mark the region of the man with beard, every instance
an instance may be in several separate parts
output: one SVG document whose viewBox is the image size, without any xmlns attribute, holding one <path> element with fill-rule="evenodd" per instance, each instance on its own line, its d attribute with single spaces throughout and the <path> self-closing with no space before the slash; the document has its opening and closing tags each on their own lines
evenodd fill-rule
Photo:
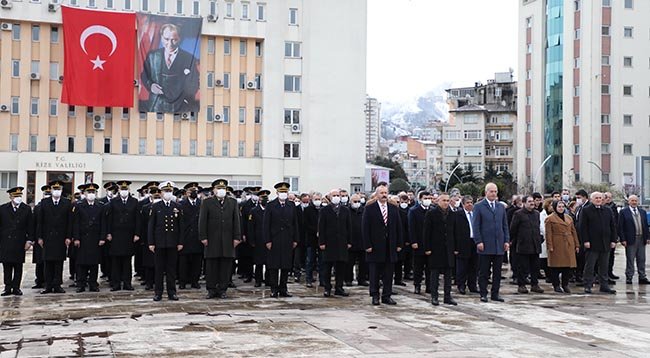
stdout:
<svg viewBox="0 0 650 358">
<path fill-rule="evenodd" d="M 198 224 L 201 201 L 198 197 L 199 184 L 195 182 L 190 182 L 184 188 L 186 191 L 188 198 L 179 203 L 182 211 L 182 219 L 180 224 L 182 228 L 183 236 L 183 248 L 179 253 L 179 289 L 185 289 L 188 284 L 193 288 L 200 289 L 199 281 L 201 270 L 204 248 L 199 238 L 198 228 Z"/>
<path fill-rule="evenodd" d="M 0 206 L 0 260 L 3 266 L 5 288 L 1 295 L 6 296 L 13 294 L 19 296 L 23 294 L 20 287 L 25 259 L 25 252 L 31 247 L 33 230 L 33 215 L 30 207 L 22 202 L 23 191 L 24 187 L 16 187 L 7 190 L 11 201 Z"/>
<path fill-rule="evenodd" d="M 105 243 L 103 232 L 104 204 L 99 203 L 96 199 L 96 193 L 100 186 L 94 183 L 85 184 L 84 193 L 86 198 L 73 208 L 73 231 L 72 239 L 78 255 L 76 263 L 76 275 L 77 279 L 76 286 L 76 292 L 84 292 L 87 285 L 90 292 L 98 292 L 98 266 L 101 260 L 101 248 Z"/>
<path fill-rule="evenodd" d="M 254 273 L 255 282 L 254 287 L 261 287 L 263 280 L 267 286 L 271 286 L 268 280 L 268 268 L 266 267 L 268 251 L 264 238 L 263 223 L 264 215 L 268 202 L 269 190 L 260 190 L 257 194 L 259 198 L 257 206 L 251 209 L 247 220 L 247 239 L 252 247 L 253 247 L 255 268 Z M 266 275 L 264 275 L 264 271 L 266 268 Z"/>
<path fill-rule="evenodd" d="M 348 251 L 351 246 L 351 233 L 350 212 L 348 208 L 341 204 L 339 189 L 330 190 L 329 197 L 331 204 L 320 211 L 319 220 L 319 249 L 323 251 L 324 271 L 325 276 L 324 281 L 325 286 L 324 297 L 331 297 L 331 272 L 334 267 L 335 270 L 335 290 L 334 294 L 340 296 L 347 296 L 349 295 L 343 288 L 345 269 L 345 265 L 348 259 Z"/>
<path fill-rule="evenodd" d="M 292 268 L 293 251 L 299 242 L 299 230 L 298 217 L 296 212 L 297 208 L 294 203 L 288 201 L 288 192 L 291 184 L 282 181 L 274 186 L 277 192 L 277 198 L 268 204 L 264 217 L 264 229 L 265 245 L 269 251 L 267 265 L 268 263 L 272 292 L 271 297 L 276 298 L 279 296 L 284 297 L 293 297 L 288 292 L 287 284 L 289 272 Z"/>
<path fill-rule="evenodd" d="M 227 298 L 226 292 L 230 282 L 232 271 L 232 265 L 235 254 L 235 249 L 241 242 L 240 212 L 236 200 L 227 196 L 228 181 L 224 179 L 218 179 L 211 183 L 215 196 L 202 201 L 199 216 L 199 237 L 204 247 L 206 282 L 208 293 L 206 298 L 210 299 L 219 297 L 223 299 Z"/>
<path fill-rule="evenodd" d="M 66 249 L 71 244 L 70 235 L 70 224 L 72 209 L 72 205 L 70 201 L 62 196 L 64 183 L 57 180 L 49 184 L 52 190 L 52 197 L 42 200 L 40 209 L 35 237 L 38 239 L 38 244 L 43 248 L 43 254 L 45 281 L 45 288 L 40 294 L 57 293 L 65 293 L 62 287 L 63 264 L 66 258 Z"/>
<path fill-rule="evenodd" d="M 110 242 L 109 254 L 111 258 L 111 291 L 118 291 L 122 289 L 130 291 L 134 289 L 131 283 L 132 277 L 132 258 L 134 254 L 135 244 L 140 239 L 139 235 L 140 231 L 140 216 L 138 210 L 138 200 L 132 197 L 129 192 L 129 186 L 132 182 L 125 180 L 117 181 L 119 188 L 119 196 L 112 199 L 106 206 L 106 240 Z"/>
</svg>

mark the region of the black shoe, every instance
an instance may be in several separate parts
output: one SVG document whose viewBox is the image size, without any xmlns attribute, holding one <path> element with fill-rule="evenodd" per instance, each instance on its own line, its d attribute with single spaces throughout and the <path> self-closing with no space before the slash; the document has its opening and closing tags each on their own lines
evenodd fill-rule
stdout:
<svg viewBox="0 0 650 358">
<path fill-rule="evenodd" d="M 464 288 L 460 288 L 459 286 L 458 291 L 458 293 L 462 295 L 466 295 L 466 289 Z"/>
<path fill-rule="evenodd" d="M 324 290 L 323 296 L 326 297 L 331 297 L 331 291 L 326 290 L 325 292 Z"/>
<path fill-rule="evenodd" d="M 170 294 L 168 294 L 168 299 L 172 301 L 177 301 L 179 300 L 178 296 L 174 293 Z"/>
<path fill-rule="evenodd" d="M 72 283 L 67 286 L 70 288 L 72 288 L 77 287 L 76 283 Z"/>
<path fill-rule="evenodd" d="M 342 290 L 335 290 L 335 291 L 334 295 L 338 296 L 347 297 L 349 296 L 349 293 L 341 289 Z"/>
<path fill-rule="evenodd" d="M 81 286 L 83 287 L 78 287 L 76 290 L 77 293 L 85 292 L 85 287 Z"/>
<path fill-rule="evenodd" d="M 5 289 L 0 295 L 1 296 L 7 296 L 12 295 L 12 293 L 11 289 Z"/>
<path fill-rule="evenodd" d="M 218 297 L 221 299 L 227 299 L 228 297 L 226 293 L 227 292 L 224 292 L 220 293 Z"/>
<path fill-rule="evenodd" d="M 431 301 L 432 305 L 437 306 L 439 305 L 439 302 L 438 297 L 432 297 Z"/>
<path fill-rule="evenodd" d="M 292 295 L 287 292 L 280 292 L 280 297 L 293 297 Z"/>
<path fill-rule="evenodd" d="M 271 293 L 270 297 L 273 298 L 278 298 L 279 296 L 278 292 L 273 292 L 275 293 Z"/>
<path fill-rule="evenodd" d="M 640 285 L 646 285 L 650 284 L 650 280 L 649 280 L 646 278 L 641 278 L 641 280 L 640 278 L 638 282 L 639 284 Z"/>
<path fill-rule="evenodd" d="M 110 290 L 112 292 L 119 291 L 122 289 L 119 287 L 113 286 L 115 287 L 111 287 Z"/>
<path fill-rule="evenodd" d="M 16 289 L 13 289 L 12 293 L 14 294 L 12 295 L 18 296 L 22 296 L 23 294 L 23 293 L 19 288 L 14 288 Z"/>
<path fill-rule="evenodd" d="M 472 293 L 478 294 L 479 292 L 479 290 L 475 288 L 473 289 L 471 289 L 470 287 L 469 292 Z"/>
<path fill-rule="evenodd" d="M 378 297 L 372 297 L 372 305 L 376 305 L 374 306 L 380 305 L 380 301 Z"/>
<path fill-rule="evenodd" d="M 615 285 L 617 282 L 611 279 L 608 279 L 608 284 L 611 285 Z"/>
<path fill-rule="evenodd" d="M 521 284 L 518 288 L 517 292 L 520 294 L 527 294 L 529 293 L 528 289 L 524 286 L 521 286 Z"/>
<path fill-rule="evenodd" d="M 504 302 L 504 299 L 500 296 L 492 296 L 491 299 L 491 301 L 502 302 Z"/>
<path fill-rule="evenodd" d="M 192 283 L 191 286 L 192 289 L 201 289 L 201 285 L 198 283 Z"/>
<path fill-rule="evenodd" d="M 414 289 L 414 293 L 417 294 L 421 294 L 421 289 L 420 285 L 416 285 Z"/>
<path fill-rule="evenodd" d="M 309 288 L 313 288 L 313 283 L 309 282 L 307 284 L 306 282 L 306 287 Z"/>
<path fill-rule="evenodd" d="M 345 287 L 351 287 L 353 285 L 351 281 L 345 281 L 344 284 Z"/>
<path fill-rule="evenodd" d="M 632 279 L 631 278 L 627 278 L 629 279 L 626 279 L 626 284 L 628 285 L 632 285 L 633 283 Z M 641 280 L 639 280 L 639 284 L 641 284 Z"/>
<path fill-rule="evenodd" d="M 592 294 L 592 289 L 587 287 L 584 288 L 584 293 L 587 294 Z"/>
<path fill-rule="evenodd" d="M 187 288 L 186 285 L 187 284 L 179 284 L 178 288 L 181 290 L 185 290 Z"/>
<path fill-rule="evenodd" d="M 398 281 L 393 284 L 396 286 L 406 286 L 407 284 L 405 282 L 401 281 Z"/>
<path fill-rule="evenodd" d="M 616 290 L 609 288 L 602 289 L 602 287 L 599 291 L 603 293 L 614 294 L 616 294 Z"/>
<path fill-rule="evenodd" d="M 487 303 L 488 301 L 488 300 L 487 296 L 481 296 L 480 299 L 481 302 Z"/>
<path fill-rule="evenodd" d="M 257 287 L 261 287 L 261 282 L 255 282 L 254 287 L 259 288 Z"/>
<path fill-rule="evenodd" d="M 613 272 L 608 274 L 610 280 L 616 280 L 620 279 L 620 277 L 616 275 Z"/>
<path fill-rule="evenodd" d="M 250 277 L 246 277 L 243 281 L 244 283 L 248 283 L 252 282 L 252 278 Z"/>
<path fill-rule="evenodd" d="M 152 291 L 153 289 L 153 285 L 145 285 L 145 291 Z"/>
<path fill-rule="evenodd" d="M 91 292 L 98 292 L 100 291 L 98 287 L 90 287 L 89 290 Z"/>
<path fill-rule="evenodd" d="M 124 290 L 130 291 L 134 291 L 134 287 L 131 285 L 125 285 L 123 289 Z"/>
<path fill-rule="evenodd" d="M 361 281 L 357 283 L 359 284 L 357 285 L 361 286 L 365 286 L 365 287 L 369 286 L 369 282 L 364 280 Z"/>
<path fill-rule="evenodd" d="M 156 294 L 155 296 L 154 294 L 153 301 L 156 301 L 157 302 L 162 300 L 162 295 Z"/>
<path fill-rule="evenodd" d="M 32 289 L 42 289 L 45 287 L 41 284 L 37 284 L 37 285 L 32 286 Z"/>
<path fill-rule="evenodd" d="M 571 291 L 569 287 L 567 286 L 562 286 L 562 291 L 563 289 L 564 293 L 569 294 L 571 294 Z"/>
<path fill-rule="evenodd" d="M 63 289 L 59 286 L 57 287 L 56 287 L 51 291 L 54 293 L 58 293 L 60 294 L 65 293 L 65 290 Z"/>
<path fill-rule="evenodd" d="M 545 292 L 544 291 L 539 285 L 535 285 L 531 287 L 531 292 L 540 293 L 540 294 Z"/>
<path fill-rule="evenodd" d="M 559 287 L 561 286 L 554 286 L 554 292 L 558 293 L 562 293 L 564 292 L 562 288 Z"/>
<path fill-rule="evenodd" d="M 228 288 L 236 288 L 237 286 L 232 282 L 231 281 L 228 285 Z"/>
<path fill-rule="evenodd" d="M 390 297 L 386 298 L 382 298 L 381 302 L 384 304 L 392 305 L 396 305 L 397 303 Z"/>
<path fill-rule="evenodd" d="M 209 291 L 205 298 L 208 299 L 213 299 L 218 297 L 219 296 L 217 292 L 211 291 Z"/>
<path fill-rule="evenodd" d="M 446 297 L 448 298 L 444 298 L 443 302 L 446 304 L 452 305 L 455 306 L 457 305 L 457 302 L 451 297 Z"/>
<path fill-rule="evenodd" d="M 431 289 L 428 287 L 425 288 L 425 293 L 428 294 L 432 293 L 431 292 Z"/>
<path fill-rule="evenodd" d="M 45 289 L 41 291 L 40 290 L 40 294 L 49 294 L 53 292 L 52 289 L 48 288 L 46 289 Z"/>
</svg>

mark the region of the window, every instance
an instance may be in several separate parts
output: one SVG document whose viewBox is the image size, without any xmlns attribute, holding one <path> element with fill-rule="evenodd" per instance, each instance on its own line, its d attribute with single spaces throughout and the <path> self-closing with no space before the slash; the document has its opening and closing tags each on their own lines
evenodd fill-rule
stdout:
<svg viewBox="0 0 650 358">
<path fill-rule="evenodd" d="M 610 58 L 607 54 L 607 56 L 602 56 L 601 60 L 601 64 L 604 66 L 609 66 L 610 64 Z"/>
<path fill-rule="evenodd" d="M 623 88 L 623 95 L 626 96 L 632 96 L 632 86 L 630 85 L 624 85 Z"/>
<path fill-rule="evenodd" d="M 209 4 L 210 8 L 209 10 L 209 14 L 215 16 L 216 18 L 217 11 L 217 7 L 216 0 L 211 0 Z"/>
<path fill-rule="evenodd" d="M 177 0 L 176 3 L 176 14 L 183 14 L 183 1 L 181 0 Z"/>
<path fill-rule="evenodd" d="M 290 184 L 290 187 L 292 191 L 299 191 L 299 185 L 298 187 L 299 182 L 299 178 L 297 177 L 286 177 L 285 176 L 284 181 Z"/>
<path fill-rule="evenodd" d="M 468 140 L 481 140 L 482 138 L 482 131 L 480 130 L 465 130 L 463 134 L 463 139 Z"/>
<path fill-rule="evenodd" d="M 195 16 L 199 16 L 200 12 L 200 3 L 198 0 L 194 0 L 192 6 L 192 15 Z"/>
<path fill-rule="evenodd" d="M 254 123 L 256 124 L 260 124 L 262 119 L 262 109 L 261 107 L 257 107 L 255 108 L 254 117 Z"/>
<path fill-rule="evenodd" d="M 19 113 L 19 97 L 12 97 L 11 100 L 11 114 L 14 115 L 18 115 Z"/>
<path fill-rule="evenodd" d="M 298 9 L 294 8 L 290 8 L 292 9 L 289 9 L 289 24 L 292 25 L 297 25 L 298 23 Z"/>
<path fill-rule="evenodd" d="M 531 148 L 527 148 L 526 151 L 526 157 L 528 157 L 528 158 L 532 157 L 532 150 Z"/>
<path fill-rule="evenodd" d="M 608 26 L 602 26 L 601 30 L 601 34 L 604 36 L 610 36 L 610 27 Z"/>
<path fill-rule="evenodd" d="M 49 151 L 51 152 L 55 152 L 56 150 L 56 137 L 54 136 L 49 136 Z"/>
<path fill-rule="evenodd" d="M 574 59 L 574 68 L 578 69 L 580 68 L 580 64 L 581 62 L 579 57 L 575 58 Z"/>
<path fill-rule="evenodd" d="M 610 124 L 610 116 L 607 114 L 602 114 L 601 117 L 601 124 Z"/>
<path fill-rule="evenodd" d="M 579 40 L 580 38 L 580 29 L 576 29 L 574 33 L 574 39 Z"/>
<path fill-rule="evenodd" d="M 244 157 L 245 155 L 245 142 L 243 141 L 239 141 L 238 144 L 238 156 L 240 157 Z"/>
<path fill-rule="evenodd" d="M 632 38 L 633 36 L 633 27 L 624 27 L 624 37 L 627 38 Z"/>
<path fill-rule="evenodd" d="M 255 44 L 255 51 L 256 57 L 262 57 L 262 43 L 260 41 L 256 41 Z"/>
<path fill-rule="evenodd" d="M 59 80 L 59 63 L 57 62 L 50 62 L 50 67 L 49 65 L 50 70 L 49 79 L 52 80 Z"/>
<path fill-rule="evenodd" d="M 227 1 L 229 2 L 226 2 L 226 6 L 225 17 L 228 18 L 233 18 L 233 4 L 231 1 Z"/>
<path fill-rule="evenodd" d="M 159 12 L 161 13 L 165 13 L 166 11 L 166 1 L 168 0 L 160 0 L 159 3 Z"/>
<path fill-rule="evenodd" d="M 20 29 L 21 30 L 20 24 L 13 24 L 12 29 L 12 40 L 17 41 L 21 40 L 20 39 L 21 33 Z"/>
<path fill-rule="evenodd" d="M 163 139 L 156 139 L 156 155 L 163 155 L 163 151 L 164 147 Z"/>
<path fill-rule="evenodd" d="M 580 124 L 580 117 L 579 115 L 575 115 L 574 118 L 574 126 L 579 126 Z"/>
<path fill-rule="evenodd" d="M 11 144 L 10 145 L 10 150 L 15 152 L 18 151 L 18 135 L 16 134 L 11 134 L 10 137 Z"/>
<path fill-rule="evenodd" d="M 608 143 L 601 143 L 601 153 L 604 154 L 610 154 L 610 144 Z"/>
<path fill-rule="evenodd" d="M 58 43 L 59 41 L 59 34 L 58 27 L 51 27 L 50 39 L 51 43 Z"/>
<path fill-rule="evenodd" d="M 579 155 L 580 153 L 580 146 L 579 144 L 575 144 L 573 150 L 573 154 L 575 155 Z"/>
<path fill-rule="evenodd" d="M 300 156 L 300 144 L 298 143 L 284 143 L 284 158 L 299 158 Z"/>
<path fill-rule="evenodd" d="M 207 72 L 207 87 L 209 88 L 213 88 L 214 86 L 214 72 Z"/>
<path fill-rule="evenodd" d="M 532 96 L 526 96 L 526 105 L 530 105 L 528 106 L 532 105 Z"/>
<path fill-rule="evenodd" d="M 223 78 L 223 86 L 225 89 L 229 89 L 230 87 L 230 73 L 224 73 Z"/>
<path fill-rule="evenodd" d="M 630 114 L 626 114 L 624 115 L 623 116 L 623 125 L 626 126 L 632 126 L 632 115 Z"/>
<path fill-rule="evenodd" d="M 463 123 L 466 124 L 474 124 L 478 123 L 478 115 L 474 114 L 467 114 L 463 116 Z"/>
<path fill-rule="evenodd" d="M 143 121 L 146 121 L 147 117 L 147 113 L 145 112 L 139 112 L 139 119 Z"/>
<path fill-rule="evenodd" d="M 58 100 L 56 99 L 49 99 L 49 115 L 52 116 L 57 116 L 58 114 Z"/>
<path fill-rule="evenodd" d="M 249 3 L 242 3 L 241 6 L 241 19 L 244 20 L 249 20 Z"/>
<path fill-rule="evenodd" d="M 68 116 L 71 117 L 75 117 L 76 115 L 76 107 L 73 105 L 68 105 Z"/>
<path fill-rule="evenodd" d="M 16 77 L 14 78 L 20 77 L 20 60 L 12 60 L 12 77 Z"/>
<path fill-rule="evenodd" d="M 2 172 L 0 176 L 1 180 L 0 181 L 0 187 L 3 188 L 12 188 L 17 186 L 17 173 L 15 172 Z"/>
<path fill-rule="evenodd" d="M 106 8 L 109 9 L 113 9 L 114 7 L 113 0 L 106 0 Z"/>
<path fill-rule="evenodd" d="M 580 0 L 575 0 L 574 3 L 574 11 L 580 11 Z"/>
<path fill-rule="evenodd" d="M 40 73 L 40 61 L 36 60 L 35 61 L 31 61 L 31 64 L 30 69 L 31 73 Z"/>
<path fill-rule="evenodd" d="M 609 85 L 601 85 L 601 94 L 605 95 L 609 95 L 610 93 L 610 89 Z"/>
<path fill-rule="evenodd" d="M 240 43 L 240 56 L 246 56 L 247 52 L 247 41 L 245 40 L 241 40 Z"/>
<path fill-rule="evenodd" d="M 628 9 L 632 9 L 633 7 L 633 0 L 625 0 L 624 5 L 625 8 Z"/>
<path fill-rule="evenodd" d="M 138 152 L 141 156 L 142 155 L 146 154 L 146 138 L 139 138 L 139 143 Z"/>
<path fill-rule="evenodd" d="M 297 42 L 285 42 L 285 57 L 292 58 L 300 58 L 301 56 L 301 43 Z"/>
<path fill-rule="evenodd" d="M 105 139 L 104 137 L 104 153 L 111 153 L 111 139 L 110 137 L 106 137 Z"/>
<path fill-rule="evenodd" d="M 33 42 L 37 42 L 40 41 L 40 26 L 38 25 L 32 25 L 32 40 Z"/>
<path fill-rule="evenodd" d="M 212 105 L 208 105 L 206 109 L 206 121 L 209 122 L 213 122 L 214 118 L 214 106 Z"/>
<path fill-rule="evenodd" d="M 164 121 L 164 114 L 159 112 L 157 112 L 156 115 L 156 120 L 159 121 Z"/>
<path fill-rule="evenodd" d="M 300 123 L 300 110 L 298 109 L 285 109 L 284 112 L 284 123 L 285 125 L 298 124 Z"/>
<path fill-rule="evenodd" d="M 632 67 L 632 57 L 626 57 L 628 56 L 624 57 L 624 67 Z"/>
<path fill-rule="evenodd" d="M 301 76 L 285 75 L 284 78 L 284 90 L 287 92 L 300 92 L 301 90 Z"/>
<path fill-rule="evenodd" d="M 579 86 L 575 86 L 574 89 L 574 95 L 575 97 L 579 97 L 580 95 L 580 88 Z"/>
<path fill-rule="evenodd" d="M 257 6 L 257 15 L 256 20 L 259 21 L 265 21 L 265 4 L 258 3 Z"/>
<path fill-rule="evenodd" d="M 230 55 L 231 53 L 231 40 L 229 39 L 224 39 L 224 55 Z"/>
<path fill-rule="evenodd" d="M 256 90 L 261 90 L 262 88 L 262 75 L 260 74 L 255 74 L 255 86 Z"/>
<path fill-rule="evenodd" d="M 602 6 L 605 7 L 611 7 L 611 0 L 602 0 Z"/>
<path fill-rule="evenodd" d="M 460 147 L 445 147 L 444 150 L 444 155 L 454 157 L 460 155 Z"/>
<path fill-rule="evenodd" d="M 196 156 L 197 146 L 197 140 L 190 140 L 190 150 L 189 154 L 192 156 Z"/>
<path fill-rule="evenodd" d="M 461 134 L 459 130 L 449 130 L 445 132 L 445 139 L 448 140 L 460 140 L 461 138 Z"/>
<path fill-rule="evenodd" d="M 244 124 L 246 119 L 246 108 L 244 107 L 240 107 L 239 110 L 239 122 L 240 124 Z"/>
<path fill-rule="evenodd" d="M 209 38 L 207 42 L 207 48 L 208 54 L 214 54 L 215 52 L 215 39 L 213 38 Z"/>
<path fill-rule="evenodd" d="M 228 106 L 224 106 L 223 109 L 223 122 L 225 123 L 229 123 L 230 121 L 230 107 Z"/>
<path fill-rule="evenodd" d="M 30 111 L 30 115 L 34 116 L 38 116 L 39 114 L 39 98 L 35 97 L 33 97 L 31 98 Z"/>
<path fill-rule="evenodd" d="M 240 73 L 239 80 L 239 88 L 242 89 L 246 89 L 246 74 L 244 73 Z"/>
<path fill-rule="evenodd" d="M 258 141 L 254 143 L 254 157 L 260 157 L 261 155 L 261 142 Z"/>
<path fill-rule="evenodd" d="M 121 143 L 121 153 L 124 154 L 128 154 L 128 138 L 122 138 Z"/>
<path fill-rule="evenodd" d="M 206 156 L 213 156 L 214 154 L 214 141 L 212 140 L 207 140 L 206 143 Z"/>
<path fill-rule="evenodd" d="M 126 120 L 127 119 L 128 119 L 130 115 L 130 112 L 129 108 L 125 107 L 122 108 L 122 113 L 121 118 Z"/>
<path fill-rule="evenodd" d="M 623 147 L 623 154 L 626 155 L 633 155 L 632 144 L 624 144 Z"/>
<path fill-rule="evenodd" d="M 93 8 L 97 7 L 96 6 L 96 0 L 88 0 L 88 7 Z"/>
<path fill-rule="evenodd" d="M 533 52 L 533 45 L 531 44 L 527 44 L 527 53 L 530 54 Z"/>
<path fill-rule="evenodd" d="M 228 157 L 229 155 L 229 141 L 225 140 L 222 143 L 222 156 L 224 157 Z"/>
<path fill-rule="evenodd" d="M 131 10 L 131 0 L 124 0 L 124 10 Z"/>
<path fill-rule="evenodd" d="M 94 138 L 92 137 L 86 137 L 86 153 L 92 153 L 93 151 L 94 142 Z"/>
<path fill-rule="evenodd" d="M 464 155 L 467 156 L 481 156 L 482 154 L 482 148 L 480 147 L 464 147 Z"/>
<path fill-rule="evenodd" d="M 526 20 L 526 27 L 528 28 L 532 28 L 533 21 L 532 17 L 527 17 Z"/>
<path fill-rule="evenodd" d="M 145 12 L 148 12 L 149 10 L 149 0 L 141 0 L 141 10 Z"/>
<path fill-rule="evenodd" d="M 37 142 L 38 136 L 36 135 L 30 135 L 30 141 L 29 150 L 34 152 L 37 151 Z"/>
</svg>

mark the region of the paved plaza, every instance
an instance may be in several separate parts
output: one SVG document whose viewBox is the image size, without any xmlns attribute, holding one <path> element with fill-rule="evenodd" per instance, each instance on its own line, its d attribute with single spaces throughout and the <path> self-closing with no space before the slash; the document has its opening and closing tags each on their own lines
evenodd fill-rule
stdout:
<svg viewBox="0 0 650 358">
<path fill-rule="evenodd" d="M 136 286 L 136 291 L 111 293 L 104 281 L 100 293 L 74 293 L 42 295 L 31 289 L 34 265 L 25 265 L 28 269 L 23 285 L 24 297 L 1 297 L 0 357 L 113 356 L 123 357 L 136 356 L 233 356 L 386 357 L 400 356 L 419 357 L 647 357 L 650 353 L 650 306 L 648 300 L 649 287 L 624 284 L 624 279 L 616 285 L 617 295 L 554 294 L 549 284 L 544 284 L 545 294 L 515 294 L 516 286 L 504 283 L 501 290 L 507 303 L 480 303 L 478 295 L 455 295 L 460 305 L 433 307 L 426 296 L 412 294 L 412 286 L 395 287 L 397 306 L 371 306 L 367 287 L 350 287 L 351 297 L 323 298 L 321 289 L 308 289 L 296 283 L 288 287 L 295 297 L 282 299 L 269 298 L 269 289 L 256 289 L 237 280 L 238 288 L 230 291 L 227 300 L 204 300 L 205 290 L 179 290 L 180 302 L 152 302 L 152 294 Z M 624 258 L 619 247 L 615 272 L 622 275 Z"/>
</svg>

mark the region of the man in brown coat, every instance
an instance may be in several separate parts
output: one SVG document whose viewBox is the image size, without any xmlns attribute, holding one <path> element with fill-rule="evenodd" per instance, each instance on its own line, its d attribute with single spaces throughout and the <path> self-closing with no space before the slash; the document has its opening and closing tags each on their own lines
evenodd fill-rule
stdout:
<svg viewBox="0 0 650 358">
<path fill-rule="evenodd" d="M 236 199 L 226 196 L 227 179 L 217 179 L 211 184 L 215 195 L 202 201 L 199 216 L 199 239 L 205 247 L 204 251 L 206 276 L 206 284 L 208 292 L 207 298 L 227 298 L 226 293 L 231 277 L 232 264 L 235 254 L 235 247 L 240 243 L 241 237 L 240 213 Z"/>
</svg>

